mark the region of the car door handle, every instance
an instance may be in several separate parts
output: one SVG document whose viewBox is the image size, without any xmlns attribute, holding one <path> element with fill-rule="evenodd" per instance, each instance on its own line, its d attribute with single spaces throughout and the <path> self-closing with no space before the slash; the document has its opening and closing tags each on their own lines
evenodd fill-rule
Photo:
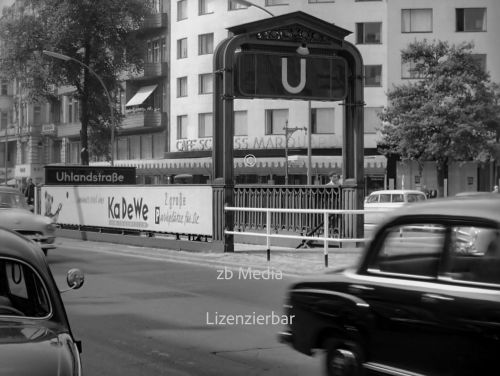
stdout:
<svg viewBox="0 0 500 376">
<path fill-rule="evenodd" d="M 454 298 L 447 296 L 436 294 L 428 293 L 426 293 L 422 295 L 421 300 L 424 302 L 429 302 L 429 303 L 441 301 L 452 301 L 455 299 Z"/>
<path fill-rule="evenodd" d="M 364 285 L 356 284 L 352 284 L 348 286 L 348 288 L 349 292 L 354 293 L 359 293 L 371 291 L 374 291 L 374 287 Z"/>
</svg>

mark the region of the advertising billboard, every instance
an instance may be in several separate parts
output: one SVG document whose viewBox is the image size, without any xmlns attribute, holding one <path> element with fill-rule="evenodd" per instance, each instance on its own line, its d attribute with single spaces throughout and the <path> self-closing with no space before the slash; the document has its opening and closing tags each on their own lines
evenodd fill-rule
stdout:
<svg viewBox="0 0 500 376">
<path fill-rule="evenodd" d="M 41 214 L 53 218 L 54 222 L 63 225 L 89 226 L 107 228 L 116 228 L 141 231 L 204 235 L 212 236 L 212 186 L 171 186 L 154 186 L 148 187 L 126 186 L 44 186 L 41 190 Z"/>
</svg>

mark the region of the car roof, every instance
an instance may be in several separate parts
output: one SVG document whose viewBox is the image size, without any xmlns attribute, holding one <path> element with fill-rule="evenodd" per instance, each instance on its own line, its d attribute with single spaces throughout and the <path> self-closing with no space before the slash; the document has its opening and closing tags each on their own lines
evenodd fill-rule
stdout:
<svg viewBox="0 0 500 376">
<path fill-rule="evenodd" d="M 21 260 L 35 267 L 42 274 L 46 275 L 46 262 L 44 254 L 38 246 L 28 239 L 11 230 L 0 227 L 0 258 L 5 257 Z"/>
<path fill-rule="evenodd" d="M 432 216 L 450 216 L 474 218 L 480 218 L 500 223 L 500 194 L 485 193 L 484 195 L 475 195 L 433 199 L 407 205 L 402 208 L 397 209 L 392 212 L 390 217 L 419 215 Z"/>
<path fill-rule="evenodd" d="M 417 190 L 407 190 L 401 189 L 403 190 L 398 190 L 394 189 L 396 190 L 380 190 L 371 192 L 370 195 L 377 194 L 405 194 L 412 193 L 421 194 L 425 195 L 425 193 L 421 191 Z"/>
</svg>

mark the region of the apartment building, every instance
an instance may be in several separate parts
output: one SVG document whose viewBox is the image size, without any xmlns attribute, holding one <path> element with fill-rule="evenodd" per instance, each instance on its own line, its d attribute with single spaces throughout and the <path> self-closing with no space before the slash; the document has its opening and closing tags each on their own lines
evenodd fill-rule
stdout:
<svg viewBox="0 0 500 376">
<path fill-rule="evenodd" d="M 218 43 L 229 36 L 231 27 L 266 18 L 296 11 L 304 12 L 353 32 L 345 38 L 360 50 L 364 62 L 365 129 L 364 133 L 366 192 L 389 184 L 400 187 L 404 180 L 406 187 L 432 186 L 436 180 L 432 164 L 425 168 L 423 177 L 418 177 L 414 165 L 401 163 L 390 173 L 392 180 L 387 180 L 388 165 L 385 158 L 377 153 L 379 119 L 377 115 L 387 103 L 386 93 L 393 85 L 412 80 L 411 67 L 401 64 L 401 49 L 414 40 L 446 40 L 453 44 L 472 40 L 475 44 L 475 53 L 496 82 L 500 82 L 500 56 L 493 38 L 500 33 L 495 21 L 500 14 L 500 2 L 493 0 L 441 0 L 253 0 L 254 6 L 244 6 L 230 0 L 155 0 L 156 14 L 146 21 L 140 35 L 144 42 L 145 70 L 139 76 L 126 78 L 117 96 L 125 118 L 116 135 L 115 165 L 136 166 L 140 182 L 150 184 L 173 182 L 173 176 L 181 174 L 191 174 L 195 182 L 205 183 L 211 179 L 211 154 L 213 127 L 213 53 Z M 238 183 L 283 183 L 286 169 L 292 184 L 306 184 L 308 131 L 311 130 L 312 166 L 312 184 L 323 184 L 330 172 L 342 172 L 343 107 L 341 102 L 297 101 L 256 99 L 252 100 L 236 99 L 235 104 L 235 176 Z M 24 146 L 16 139 L 17 135 L 0 128 L 0 155 L 6 138 L 9 142 L 9 153 L 16 153 L 7 160 L 17 178 L 22 174 L 12 161 L 25 154 L 32 165 L 48 163 L 79 163 L 79 134 L 78 105 L 66 88 L 60 88 L 60 102 L 35 110 L 42 120 L 31 141 Z M 450 170 L 450 190 L 471 190 L 483 187 L 488 179 L 478 164 L 466 164 Z M 9 97 L 14 88 L 7 84 L 6 95 L 0 95 L 0 124 L 12 124 L 15 115 L 3 114 L 2 108 L 10 106 Z M 35 111 L 33 107 L 29 110 L 34 128 Z M 285 168 L 285 154 L 289 154 L 288 169 Z"/>
</svg>

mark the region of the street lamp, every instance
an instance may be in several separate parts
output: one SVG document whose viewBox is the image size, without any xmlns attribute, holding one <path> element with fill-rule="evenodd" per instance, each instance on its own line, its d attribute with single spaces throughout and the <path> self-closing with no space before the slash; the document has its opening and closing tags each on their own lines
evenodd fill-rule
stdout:
<svg viewBox="0 0 500 376">
<path fill-rule="evenodd" d="M 288 125 L 288 119 L 285 123 L 285 127 L 283 128 L 285 131 L 285 185 L 288 185 L 288 179 L 289 181 L 288 172 L 288 144 L 289 140 L 291 137 L 296 131 L 303 130 L 307 132 L 307 127 L 297 127 L 289 128 Z"/>
<path fill-rule="evenodd" d="M 114 164 L 114 152 L 115 144 L 114 140 L 115 136 L 115 129 L 114 108 L 112 100 L 108 90 L 100 76 L 91 68 L 87 65 L 79 60 L 63 54 L 51 51 L 43 50 L 43 54 L 60 60 L 67 61 L 72 61 L 77 63 L 89 70 L 89 72 L 95 76 L 98 80 L 102 86 L 106 94 L 108 100 L 110 113 L 111 125 L 111 166 L 115 165 Z"/>
<path fill-rule="evenodd" d="M 245 6 L 250 7 L 255 7 L 265 12 L 271 16 L 272 17 L 276 16 L 275 15 L 263 7 L 246 0 L 230 0 L 234 3 Z"/>
</svg>

